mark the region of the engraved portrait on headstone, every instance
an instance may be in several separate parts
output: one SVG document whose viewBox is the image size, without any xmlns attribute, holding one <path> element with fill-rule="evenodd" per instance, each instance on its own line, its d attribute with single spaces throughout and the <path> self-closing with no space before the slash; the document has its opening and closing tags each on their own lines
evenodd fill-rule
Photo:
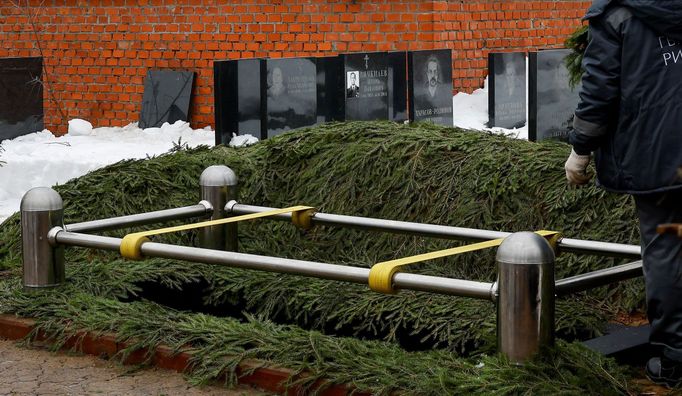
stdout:
<svg viewBox="0 0 682 396">
<path fill-rule="evenodd" d="M 435 56 L 431 55 L 427 60 L 422 72 L 425 79 L 425 81 L 421 86 L 420 93 L 416 95 L 420 99 L 434 107 L 443 97 L 451 97 L 451 90 L 443 86 L 441 74 L 442 67 Z"/>
<path fill-rule="evenodd" d="M 526 121 L 526 70 L 525 53 L 489 53 L 489 121 L 488 126 L 492 127 L 515 128 L 523 126 Z"/>
<path fill-rule="evenodd" d="M 347 73 L 347 79 L 346 98 L 355 98 L 359 96 L 359 86 L 358 71 L 351 71 Z"/>
<path fill-rule="evenodd" d="M 275 136 L 289 130 L 316 124 L 317 100 L 317 76 L 315 60 L 310 58 L 292 58 L 290 59 L 267 59 L 267 75 L 266 79 L 267 89 L 266 93 L 267 101 L 266 105 L 267 111 L 267 137 Z"/>
<path fill-rule="evenodd" d="M 282 70 L 278 67 L 274 67 L 269 73 L 270 76 L 269 81 L 268 93 L 268 97 L 275 98 L 279 97 L 284 94 L 286 89 L 283 82 L 283 75 Z"/>
<path fill-rule="evenodd" d="M 409 53 L 410 62 L 411 108 L 410 112 L 412 121 L 426 121 L 448 126 L 452 126 L 452 97 L 451 50 L 430 50 L 428 51 L 415 51 Z"/>
</svg>

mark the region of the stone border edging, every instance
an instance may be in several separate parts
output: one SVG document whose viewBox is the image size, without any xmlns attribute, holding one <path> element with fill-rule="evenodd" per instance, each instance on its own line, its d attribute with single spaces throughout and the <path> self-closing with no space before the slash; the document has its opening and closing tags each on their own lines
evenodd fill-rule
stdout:
<svg viewBox="0 0 682 396">
<path fill-rule="evenodd" d="M 263 367 L 263 364 L 253 360 L 240 363 L 237 369 L 238 383 L 253 386 L 282 395 L 301 395 L 306 394 L 300 386 L 293 386 L 287 389 L 284 384 L 295 372 L 289 369 L 276 367 Z M 99 357 L 106 356 L 110 358 L 130 345 L 125 342 L 117 342 L 115 336 L 111 333 L 103 333 L 99 335 L 88 332 L 80 332 L 76 335 L 69 337 L 62 349 L 74 349 L 83 353 Z M 173 370 L 180 373 L 184 373 L 188 367 L 192 354 L 185 351 L 174 353 L 173 349 L 164 345 L 160 345 L 155 350 L 149 362 L 156 367 Z M 35 320 L 0 313 L 0 338 L 12 340 L 19 340 L 27 337 L 35 328 Z M 322 396 L 337 396 L 346 395 L 352 392 L 352 387 L 345 385 L 332 385 L 318 393 Z M 126 365 L 142 364 L 146 361 L 147 349 L 140 349 L 130 354 L 122 363 Z M 54 339 L 49 339 L 44 333 L 40 332 L 35 339 L 42 342 L 53 343 Z M 310 389 L 315 389 L 325 385 L 325 380 L 317 380 Z M 368 392 L 355 392 L 356 396 L 370 396 Z M 305 374 L 294 375 L 294 379 L 303 378 Z"/>
</svg>

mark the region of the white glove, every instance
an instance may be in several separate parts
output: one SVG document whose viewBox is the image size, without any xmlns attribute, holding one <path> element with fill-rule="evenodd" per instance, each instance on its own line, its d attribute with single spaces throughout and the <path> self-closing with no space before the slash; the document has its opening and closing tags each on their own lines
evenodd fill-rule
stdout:
<svg viewBox="0 0 682 396">
<path fill-rule="evenodd" d="M 591 155 L 579 155 L 572 149 L 570 154 L 565 164 L 566 177 L 570 185 L 584 185 L 591 179 L 592 175 L 586 173 L 586 169 L 591 159 Z"/>
</svg>

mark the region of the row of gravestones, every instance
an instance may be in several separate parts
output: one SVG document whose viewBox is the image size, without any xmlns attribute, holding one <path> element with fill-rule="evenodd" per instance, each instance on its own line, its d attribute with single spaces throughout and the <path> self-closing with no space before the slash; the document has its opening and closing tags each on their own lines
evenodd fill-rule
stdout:
<svg viewBox="0 0 682 396">
<path fill-rule="evenodd" d="M 570 50 L 562 49 L 560 50 L 546 50 L 528 53 L 528 74 L 526 71 L 526 52 L 500 53 L 490 53 L 488 58 L 489 76 L 489 87 L 488 104 L 489 118 L 488 127 L 514 128 L 522 126 L 528 121 L 529 140 L 536 141 L 547 139 L 565 140 L 572 125 L 573 115 L 579 99 L 579 86 L 571 87 L 569 83 L 569 74 L 564 61 Z M 526 94 L 529 104 L 526 116 Z"/>
<path fill-rule="evenodd" d="M 288 130 L 330 121 L 365 120 L 389 120 L 399 122 L 409 119 L 413 121 L 426 121 L 452 126 L 452 63 L 450 50 L 431 50 L 427 51 L 355 53 L 330 57 L 232 60 L 214 62 L 216 144 L 227 144 L 234 134 L 250 134 L 260 139 L 275 136 Z"/>
<path fill-rule="evenodd" d="M 387 53 L 360 53 L 321 58 L 261 59 L 215 62 L 216 143 L 228 142 L 232 133 L 249 133 L 260 138 L 276 135 L 287 130 L 328 121 L 385 119 L 396 121 L 413 120 L 452 125 L 451 76 L 451 50 Z M 547 50 L 529 54 L 529 70 L 526 74 L 526 53 L 489 53 L 489 125 L 507 128 L 519 127 L 526 123 L 526 94 L 529 102 L 528 110 L 529 140 L 566 137 L 578 99 L 577 90 L 569 87 L 568 74 L 563 61 L 569 50 Z M 0 58 L 0 141 L 43 128 L 42 58 Z M 148 71 L 139 127 L 159 126 L 164 122 L 187 120 L 194 72 Z"/>
<path fill-rule="evenodd" d="M 0 141 L 43 130 L 44 126 L 43 93 L 43 84 L 42 80 L 43 64 L 41 57 L 28 57 L 24 58 L 0 58 Z M 188 120 L 188 113 L 194 73 L 190 71 L 149 70 L 145 80 L 145 87 L 139 125 L 142 128 L 161 126 L 165 122 L 173 122 L 177 120 Z"/>
</svg>

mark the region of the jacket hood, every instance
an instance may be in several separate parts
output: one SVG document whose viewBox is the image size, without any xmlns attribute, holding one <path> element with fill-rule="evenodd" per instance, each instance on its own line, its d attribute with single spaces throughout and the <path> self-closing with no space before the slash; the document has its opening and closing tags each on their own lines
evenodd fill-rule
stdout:
<svg viewBox="0 0 682 396">
<path fill-rule="evenodd" d="M 682 40 L 682 1 L 674 0 L 661 0 L 657 1 L 647 0 L 595 0 L 585 16 L 585 19 L 593 18 L 603 13 L 611 4 L 625 6 L 639 19 L 655 31 L 665 36 L 673 39 Z"/>
</svg>

